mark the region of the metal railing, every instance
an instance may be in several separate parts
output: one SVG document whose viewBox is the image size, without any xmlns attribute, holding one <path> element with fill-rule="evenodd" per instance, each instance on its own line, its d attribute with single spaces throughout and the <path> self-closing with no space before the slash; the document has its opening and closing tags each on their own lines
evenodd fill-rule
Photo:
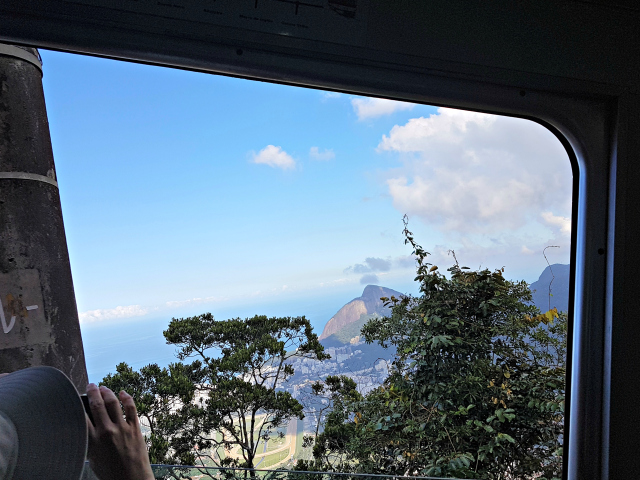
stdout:
<svg viewBox="0 0 640 480">
<path fill-rule="evenodd" d="M 182 480 L 186 479 L 203 480 L 283 480 L 445 480 L 441 477 L 409 476 L 377 474 L 334 472 L 302 471 L 296 470 L 281 470 L 209 467 L 169 465 L 152 465 L 155 478 L 159 480 Z"/>
</svg>

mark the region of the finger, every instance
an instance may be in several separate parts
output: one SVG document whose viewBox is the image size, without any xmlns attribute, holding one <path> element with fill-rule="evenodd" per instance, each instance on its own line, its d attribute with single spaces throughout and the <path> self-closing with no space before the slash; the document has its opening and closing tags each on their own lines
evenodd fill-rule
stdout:
<svg viewBox="0 0 640 480">
<path fill-rule="evenodd" d="M 100 391 L 96 385 L 92 383 L 89 383 L 86 390 L 90 408 L 95 424 L 96 429 L 100 429 L 110 423 L 112 423 L 106 410 L 104 401 Z"/>
<path fill-rule="evenodd" d="M 139 428 L 139 422 L 136 408 L 134 400 L 126 391 L 122 390 L 119 395 L 120 400 L 122 403 L 126 417 L 126 422 L 134 427 Z"/>
<path fill-rule="evenodd" d="M 95 434 L 95 427 L 94 427 L 88 414 L 85 411 L 86 420 L 88 427 L 88 432 L 90 436 L 93 434 Z"/>
<path fill-rule="evenodd" d="M 123 413 L 118 399 L 112 391 L 108 387 L 104 386 L 100 386 L 100 392 L 104 401 L 105 407 L 109 417 L 114 424 L 119 424 L 123 422 Z"/>
<path fill-rule="evenodd" d="M 85 413 L 86 421 L 88 429 L 88 450 L 87 455 L 90 457 L 93 449 L 93 446 L 95 443 L 97 439 L 97 435 L 96 430 L 91 421 L 88 415 L 88 414 Z"/>
</svg>

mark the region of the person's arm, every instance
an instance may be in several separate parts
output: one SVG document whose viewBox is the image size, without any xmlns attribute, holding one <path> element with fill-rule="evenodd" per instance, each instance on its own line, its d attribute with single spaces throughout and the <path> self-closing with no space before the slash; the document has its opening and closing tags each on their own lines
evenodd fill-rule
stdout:
<svg viewBox="0 0 640 480">
<path fill-rule="evenodd" d="M 144 439 L 141 432 L 136 409 L 133 398 L 124 391 L 120 392 L 119 397 L 124 409 L 125 419 L 118 399 L 111 390 L 103 386 L 99 388 L 94 384 L 89 384 L 87 388 L 87 395 L 95 426 L 87 419 L 89 434 L 88 457 L 92 471 L 102 480 L 153 480 L 154 476 L 152 472 Z"/>
</svg>

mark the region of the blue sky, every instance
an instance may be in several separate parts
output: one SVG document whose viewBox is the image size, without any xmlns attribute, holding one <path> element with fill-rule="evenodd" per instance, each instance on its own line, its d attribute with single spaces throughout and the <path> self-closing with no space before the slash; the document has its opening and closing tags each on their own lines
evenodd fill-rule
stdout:
<svg viewBox="0 0 640 480">
<path fill-rule="evenodd" d="M 561 245 L 550 254 L 551 262 L 568 263 L 571 174 L 566 154 L 551 133 L 528 121 L 406 104 L 41 50 L 44 63 L 44 87 L 75 288 L 83 331 L 156 320 L 165 326 L 168 319 L 211 311 L 218 318 L 259 314 L 307 314 L 319 329 L 342 304 L 359 295 L 367 282 L 416 294 L 410 253 L 401 236 L 403 214 L 409 214 L 411 230 L 443 269 L 452 263 L 447 251 L 454 248 L 459 261 L 471 267 L 505 268 L 510 277 L 534 281 L 546 265 L 540 251 L 547 244 Z"/>
</svg>

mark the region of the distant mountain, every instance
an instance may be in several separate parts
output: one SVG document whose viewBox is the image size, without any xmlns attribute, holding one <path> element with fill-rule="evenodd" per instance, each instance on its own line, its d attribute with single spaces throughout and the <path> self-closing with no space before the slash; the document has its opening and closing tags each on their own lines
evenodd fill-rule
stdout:
<svg viewBox="0 0 640 480">
<path fill-rule="evenodd" d="M 390 315 L 390 309 L 384 306 L 380 298 L 394 296 L 399 298 L 404 295 L 397 291 L 384 287 L 373 285 L 367 285 L 361 296 L 354 299 L 346 304 L 327 322 L 319 339 L 326 348 L 358 344 L 361 329 L 367 321 L 376 316 L 386 316 Z M 556 307 L 560 311 L 568 311 L 569 292 L 570 265 L 554 264 L 544 270 L 537 281 L 530 285 L 534 304 L 543 312 L 548 311 L 550 302 L 552 308 Z M 549 288 L 551 284 L 551 298 L 549 294 Z"/>
<path fill-rule="evenodd" d="M 570 265 L 554 264 L 544 270 L 537 281 L 531 284 L 530 288 L 532 292 L 533 302 L 543 313 L 549 310 L 549 306 L 552 308 L 556 307 L 560 312 L 568 310 L 569 298 Z M 549 296 L 549 287 L 551 286 L 551 296 Z"/>
<path fill-rule="evenodd" d="M 296 373 L 290 379 L 288 388 L 296 399 L 308 389 L 310 379 L 322 379 L 329 375 L 346 375 L 356 381 L 359 391 L 363 394 L 381 385 L 388 374 L 388 369 L 392 362 L 395 354 L 395 347 L 384 348 L 376 343 L 367 344 L 360 338 L 361 329 L 369 319 L 379 316 L 386 316 L 390 314 L 390 309 L 384 306 L 380 298 L 394 296 L 399 299 L 404 294 L 391 289 L 374 285 L 367 285 L 361 295 L 344 305 L 326 324 L 319 340 L 331 358 L 323 361 L 316 361 L 308 359 L 299 359 L 291 363 Z"/>
<path fill-rule="evenodd" d="M 393 296 L 400 298 L 403 294 L 391 289 L 374 285 L 367 285 L 364 290 L 362 295 L 354 299 L 345 305 L 327 322 L 322 333 L 319 338 L 324 346 L 338 346 L 356 342 L 362 327 L 368 320 L 375 316 L 385 316 L 390 313 L 390 309 L 384 306 L 380 298 Z"/>
</svg>

